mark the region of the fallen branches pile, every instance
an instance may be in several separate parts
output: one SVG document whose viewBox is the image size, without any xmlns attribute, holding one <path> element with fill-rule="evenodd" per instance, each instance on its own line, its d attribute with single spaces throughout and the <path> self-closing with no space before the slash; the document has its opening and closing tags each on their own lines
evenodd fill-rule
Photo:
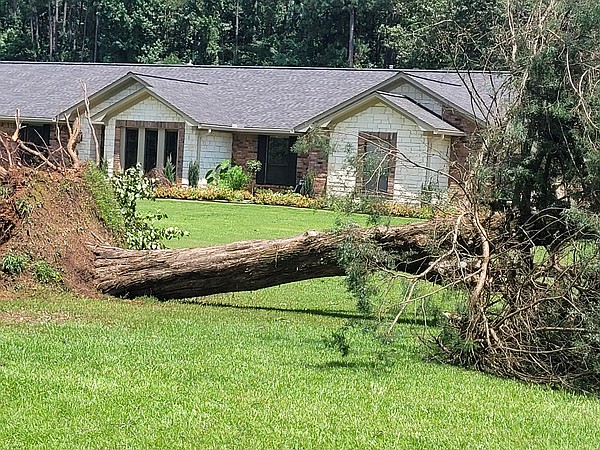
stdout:
<svg viewBox="0 0 600 450">
<path fill-rule="evenodd" d="M 81 133 L 81 125 L 78 117 L 72 124 L 66 122 L 68 133 L 67 142 L 63 144 L 60 139 L 60 125 L 56 123 L 56 133 L 58 145 L 52 148 L 48 142 L 42 145 L 26 142 L 21 138 L 21 131 L 24 127 L 21 123 L 18 111 L 15 117 L 15 131 L 11 134 L 0 130 L 0 177 L 6 178 L 10 170 L 25 167 L 36 169 L 44 168 L 54 171 L 63 171 L 69 168 L 77 168 L 80 164 L 76 151 L 76 146 Z"/>
</svg>

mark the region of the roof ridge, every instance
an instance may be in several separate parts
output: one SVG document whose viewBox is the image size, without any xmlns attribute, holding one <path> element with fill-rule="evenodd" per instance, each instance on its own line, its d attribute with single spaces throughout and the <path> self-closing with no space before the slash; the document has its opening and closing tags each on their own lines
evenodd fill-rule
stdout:
<svg viewBox="0 0 600 450">
<path fill-rule="evenodd" d="M 108 62 L 86 62 L 64 61 L 0 61 L 0 64 L 7 65 L 43 65 L 66 66 L 96 66 L 119 67 L 146 67 L 155 68 L 168 67 L 192 69 L 190 68 L 231 69 L 258 70 L 276 70 L 333 71 L 360 72 L 388 72 L 396 74 L 402 71 L 402 69 L 376 68 L 364 68 L 305 66 L 253 66 L 219 65 L 201 65 L 177 64 L 147 63 L 140 63 L 120 62 L 116 63 Z"/>
</svg>

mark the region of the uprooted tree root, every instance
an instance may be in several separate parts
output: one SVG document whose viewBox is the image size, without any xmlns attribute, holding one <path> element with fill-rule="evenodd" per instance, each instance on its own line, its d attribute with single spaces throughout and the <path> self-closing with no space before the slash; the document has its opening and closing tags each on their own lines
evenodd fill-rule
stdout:
<svg viewBox="0 0 600 450">
<path fill-rule="evenodd" d="M 10 170 L 0 183 L 0 227 L 2 239 L 0 241 L 0 259 L 9 254 L 25 254 L 31 262 L 43 260 L 61 272 L 65 285 L 80 293 L 87 295 L 97 295 L 93 279 L 93 255 L 89 247 L 92 244 L 114 242 L 114 238 L 99 219 L 93 197 L 83 180 L 82 170 L 67 170 L 60 173 L 23 168 Z M 4 286 L 5 292 L 9 292 L 12 284 L 25 282 L 0 273 L 0 285 Z"/>
</svg>

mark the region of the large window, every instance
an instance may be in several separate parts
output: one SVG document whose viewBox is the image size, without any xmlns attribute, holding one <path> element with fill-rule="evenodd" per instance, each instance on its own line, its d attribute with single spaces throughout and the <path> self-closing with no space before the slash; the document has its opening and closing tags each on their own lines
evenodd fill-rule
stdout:
<svg viewBox="0 0 600 450">
<path fill-rule="evenodd" d="M 127 128 L 125 132 L 125 148 L 124 169 L 128 169 L 135 166 L 137 162 L 138 147 L 139 139 L 139 129 L 135 128 Z"/>
<path fill-rule="evenodd" d="M 138 163 L 142 163 L 145 173 L 156 167 L 163 167 L 169 157 L 172 163 L 176 166 L 179 137 L 179 130 L 155 128 L 125 128 L 123 134 L 124 170 L 134 166 Z"/>
<path fill-rule="evenodd" d="M 297 155 L 290 150 L 296 139 L 295 137 L 259 136 L 258 143 L 258 158 L 262 164 L 261 170 L 257 175 L 257 182 L 260 184 L 265 184 L 285 186 L 296 186 L 296 171 Z"/>
<path fill-rule="evenodd" d="M 360 184 L 365 192 L 374 193 L 393 194 L 393 189 L 395 170 L 395 158 L 394 153 L 397 137 L 396 133 L 366 132 L 360 132 L 358 145 L 359 153 L 359 166 L 358 175 Z"/>
</svg>

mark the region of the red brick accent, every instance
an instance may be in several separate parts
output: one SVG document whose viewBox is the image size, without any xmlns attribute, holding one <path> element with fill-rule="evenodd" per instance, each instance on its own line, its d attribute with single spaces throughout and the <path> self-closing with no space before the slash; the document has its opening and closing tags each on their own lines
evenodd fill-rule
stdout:
<svg viewBox="0 0 600 450">
<path fill-rule="evenodd" d="M 11 135 L 14 133 L 16 126 L 14 122 L 13 123 L 9 122 L 0 122 L 0 131 L 4 132 Z"/>
<path fill-rule="evenodd" d="M 464 179 L 469 170 L 469 166 L 468 159 L 472 152 L 478 150 L 482 144 L 481 139 L 473 135 L 478 129 L 478 125 L 471 119 L 457 112 L 453 108 L 443 107 L 442 116 L 444 120 L 460 130 L 466 133 L 466 136 L 460 137 L 453 137 L 450 152 L 450 174 L 457 179 Z M 453 182 L 449 178 L 449 187 L 451 191 L 456 187 Z"/>
<path fill-rule="evenodd" d="M 29 125 L 49 125 L 50 129 L 50 135 L 49 142 L 46 143 L 50 150 L 57 150 L 61 145 L 65 148 L 69 138 L 69 128 L 64 124 L 59 124 L 57 133 L 57 123 L 47 123 L 43 124 L 35 123 L 26 123 L 21 124 L 23 128 Z M 11 122 L 0 122 L 0 131 L 3 131 L 12 135 L 16 128 L 16 124 Z M 22 129 L 19 136 L 23 139 L 24 133 Z M 81 140 L 81 134 L 79 138 Z"/>
<path fill-rule="evenodd" d="M 308 171 L 315 173 L 314 188 L 315 195 L 321 195 L 325 193 L 327 177 L 327 158 L 322 156 L 318 150 L 313 150 L 306 154 L 299 154 L 297 157 L 296 180 L 296 185 Z M 234 133 L 232 146 L 233 150 L 233 163 L 244 167 L 247 162 L 258 158 L 258 135 L 238 133 Z M 261 187 L 271 187 L 266 185 L 261 185 Z M 281 187 L 271 186 L 276 189 Z"/>
<path fill-rule="evenodd" d="M 327 157 L 322 157 L 320 150 L 312 150 L 307 154 L 299 154 L 297 158 L 297 184 L 307 172 L 311 172 L 315 175 L 314 182 L 314 195 L 324 195 L 326 192 L 326 186 L 328 167 Z"/>
<path fill-rule="evenodd" d="M 251 134 L 233 133 L 232 154 L 232 159 L 234 164 L 244 167 L 248 161 L 257 159 L 258 145 L 258 135 Z"/>
</svg>

